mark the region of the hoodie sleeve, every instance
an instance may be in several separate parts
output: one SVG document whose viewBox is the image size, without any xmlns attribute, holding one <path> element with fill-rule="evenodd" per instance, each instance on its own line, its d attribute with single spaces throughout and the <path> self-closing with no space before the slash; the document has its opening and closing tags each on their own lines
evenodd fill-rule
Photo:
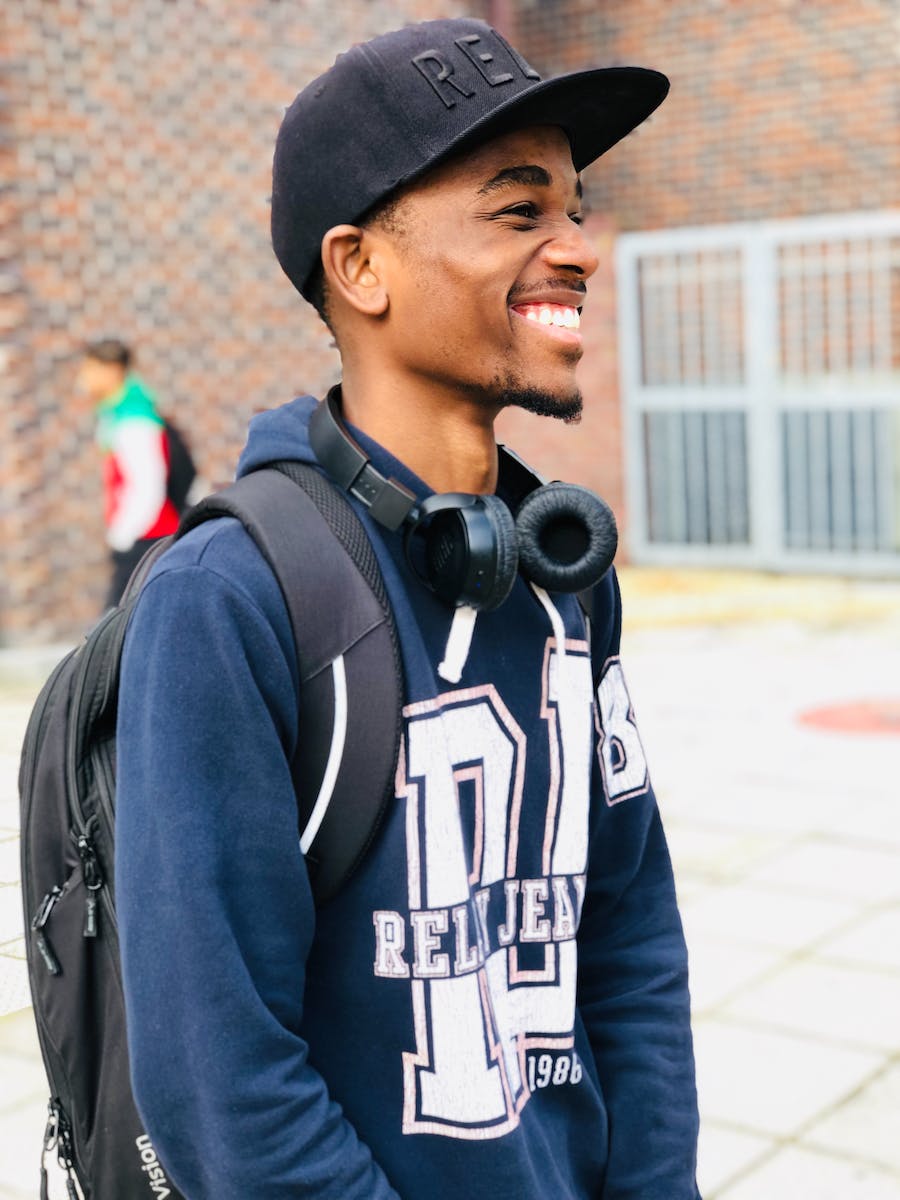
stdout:
<svg viewBox="0 0 900 1200">
<path fill-rule="evenodd" d="M 695 1175 L 698 1122 L 685 941 L 677 908 L 671 863 L 619 657 L 621 607 L 616 580 L 610 578 L 595 597 L 594 643 L 595 665 L 599 668 L 597 752 L 594 768 L 594 805 L 586 895 L 579 937 L 579 1007 L 587 1031 L 608 1110 L 610 1149 L 602 1200 L 697 1200 Z"/>
<path fill-rule="evenodd" d="M 314 907 L 298 842 L 297 811 L 289 767 L 297 721 L 294 649 L 287 615 L 275 579 L 236 521 L 216 521 L 188 536 L 165 556 L 139 599 L 126 641 L 119 702 L 116 884 L 133 1085 L 138 1108 L 164 1165 L 188 1200 L 223 1200 L 262 1196 L 269 1200 L 400 1200 L 329 1094 L 301 1033 L 306 963 L 315 925 Z"/>
</svg>

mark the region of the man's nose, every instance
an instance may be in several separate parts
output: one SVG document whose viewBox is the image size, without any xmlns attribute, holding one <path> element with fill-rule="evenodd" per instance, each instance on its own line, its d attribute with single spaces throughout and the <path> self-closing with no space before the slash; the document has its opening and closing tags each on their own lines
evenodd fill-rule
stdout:
<svg viewBox="0 0 900 1200">
<path fill-rule="evenodd" d="M 569 270 L 586 280 L 596 271 L 599 264 L 599 258 L 591 240 L 583 228 L 568 217 L 563 217 L 559 225 L 558 231 L 545 247 L 548 260 L 556 269 Z"/>
</svg>

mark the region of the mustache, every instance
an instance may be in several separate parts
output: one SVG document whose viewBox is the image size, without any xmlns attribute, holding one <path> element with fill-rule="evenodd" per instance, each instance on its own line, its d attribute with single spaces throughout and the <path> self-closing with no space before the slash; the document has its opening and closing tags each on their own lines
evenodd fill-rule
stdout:
<svg viewBox="0 0 900 1200">
<path fill-rule="evenodd" d="M 559 276 L 535 284 L 515 284 L 508 294 L 508 302 L 513 304 L 518 297 L 524 295 L 531 297 L 539 297 L 541 293 L 556 291 L 564 289 L 586 295 L 587 287 L 585 281 L 578 279 L 574 279 L 570 276 Z"/>
</svg>

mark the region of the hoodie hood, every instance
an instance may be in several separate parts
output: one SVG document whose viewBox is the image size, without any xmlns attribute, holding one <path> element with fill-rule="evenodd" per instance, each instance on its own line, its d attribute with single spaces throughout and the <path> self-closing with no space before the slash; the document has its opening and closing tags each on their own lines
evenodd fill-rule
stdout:
<svg viewBox="0 0 900 1200">
<path fill-rule="evenodd" d="M 237 469 L 237 477 L 241 477 L 271 462 L 287 460 L 314 464 L 316 460 L 309 443 L 309 418 L 317 403 L 312 395 L 304 395 L 285 405 L 258 414 L 250 421 L 247 444 L 241 454 Z"/>
<path fill-rule="evenodd" d="M 251 420 L 247 443 L 240 457 L 237 470 L 238 478 L 273 462 L 288 460 L 320 465 L 310 444 L 309 435 L 309 420 L 319 401 L 311 395 L 304 395 L 278 408 L 260 413 Z M 349 423 L 347 428 L 380 473 L 398 480 L 421 500 L 433 493 L 426 483 L 401 462 L 361 430 Z M 367 525 L 371 520 L 363 506 L 354 503 Z"/>
</svg>

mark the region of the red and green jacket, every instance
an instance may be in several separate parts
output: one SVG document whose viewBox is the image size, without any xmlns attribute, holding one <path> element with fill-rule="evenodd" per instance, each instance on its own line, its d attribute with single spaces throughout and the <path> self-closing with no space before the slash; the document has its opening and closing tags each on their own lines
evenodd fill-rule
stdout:
<svg viewBox="0 0 900 1200">
<path fill-rule="evenodd" d="M 113 550 L 125 551 L 141 539 L 161 537 L 174 532 L 178 525 L 178 515 L 167 495 L 168 462 L 169 454 L 164 420 L 159 413 L 152 393 L 134 376 L 129 376 L 120 390 L 98 406 L 97 439 L 104 456 L 103 470 L 107 540 Z"/>
</svg>

